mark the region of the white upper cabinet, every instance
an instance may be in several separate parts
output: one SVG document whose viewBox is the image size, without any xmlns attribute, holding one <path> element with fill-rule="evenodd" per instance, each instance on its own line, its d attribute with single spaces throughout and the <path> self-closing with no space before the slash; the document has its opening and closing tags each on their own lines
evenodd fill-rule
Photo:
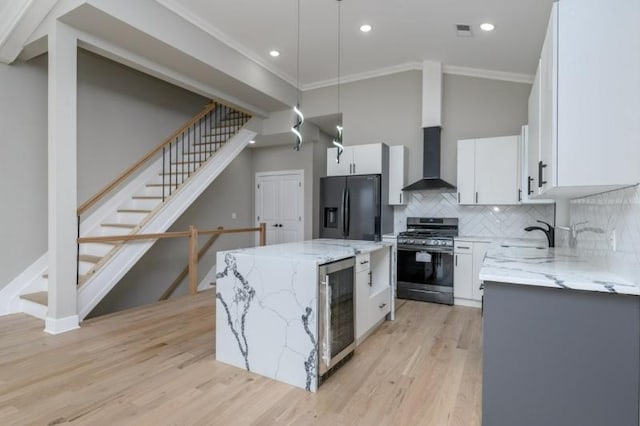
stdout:
<svg viewBox="0 0 640 426">
<path fill-rule="evenodd" d="M 406 198 L 402 190 L 406 186 L 407 180 L 407 148 L 403 145 L 389 146 L 389 205 L 402 205 L 406 204 Z"/>
<path fill-rule="evenodd" d="M 536 78 L 529 103 L 529 164 L 535 164 L 535 169 L 529 166 L 529 173 L 535 180 L 536 196 L 551 198 L 570 198 L 587 195 L 638 183 L 640 179 L 640 141 L 640 44 L 640 27 L 637 23 L 640 12 L 640 2 L 625 0 L 562 0 L 554 4 L 540 59 L 540 64 Z M 535 98 L 539 96 L 540 106 L 536 108 Z"/>
<path fill-rule="evenodd" d="M 526 124 L 522 129 L 520 141 L 520 169 L 519 173 L 520 181 L 520 190 L 519 188 L 520 202 L 523 204 L 545 204 L 554 203 L 554 200 L 546 199 L 536 199 L 530 198 L 537 194 L 537 186 L 536 181 L 533 175 L 537 174 L 537 163 L 528 161 L 531 155 L 539 156 L 537 148 L 533 148 L 534 154 L 531 154 L 531 141 L 529 128 Z"/>
<path fill-rule="evenodd" d="M 340 157 L 340 161 L 337 163 L 337 148 L 328 148 L 327 153 L 327 176 L 342 176 L 351 174 L 352 167 L 353 161 L 353 154 L 352 147 L 351 146 L 347 147 L 344 147 L 344 150 Z"/>
<path fill-rule="evenodd" d="M 519 203 L 518 191 L 519 187 L 519 136 L 487 138 L 458 141 L 458 204 L 499 205 L 514 205 Z"/>
<path fill-rule="evenodd" d="M 383 174 L 383 155 L 385 144 L 379 143 L 373 144 L 345 146 L 342 154 L 340 158 L 340 163 L 336 162 L 337 148 L 328 148 L 327 155 L 327 176 L 361 175 L 372 174 Z"/>
</svg>

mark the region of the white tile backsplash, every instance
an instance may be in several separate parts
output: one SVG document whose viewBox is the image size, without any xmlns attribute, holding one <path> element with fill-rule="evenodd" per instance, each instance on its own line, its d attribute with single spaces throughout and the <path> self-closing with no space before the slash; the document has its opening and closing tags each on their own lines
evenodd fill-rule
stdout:
<svg viewBox="0 0 640 426">
<path fill-rule="evenodd" d="M 529 238 L 546 241 L 544 234 L 538 231 L 527 232 L 523 229 L 528 226 L 537 225 L 536 220 L 541 220 L 554 224 L 554 205 L 487 206 L 458 206 L 456 193 L 448 192 L 444 190 L 429 190 L 405 192 L 409 199 L 406 206 L 396 206 L 394 214 L 395 233 L 406 230 L 406 217 L 459 217 L 459 235 L 468 236 L 518 238 Z"/>
<path fill-rule="evenodd" d="M 577 240 L 577 248 L 591 255 L 604 256 L 610 269 L 627 279 L 640 283 L 640 186 L 636 185 L 632 187 L 577 199 L 571 201 L 570 213 L 571 223 L 589 222 L 576 228 L 580 229 L 585 227 L 595 229 L 602 230 L 602 234 L 588 230 L 579 234 Z M 615 239 L 615 251 L 613 245 L 613 239 Z"/>
</svg>

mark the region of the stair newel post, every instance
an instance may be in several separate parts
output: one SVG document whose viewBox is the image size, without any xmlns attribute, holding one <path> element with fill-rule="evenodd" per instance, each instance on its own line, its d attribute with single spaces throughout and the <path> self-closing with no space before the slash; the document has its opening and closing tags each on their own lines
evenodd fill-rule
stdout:
<svg viewBox="0 0 640 426">
<path fill-rule="evenodd" d="M 194 226 L 190 226 L 189 253 L 189 294 L 193 295 L 197 294 L 198 280 L 198 270 L 197 272 L 198 264 L 198 230 Z"/>
<path fill-rule="evenodd" d="M 260 223 L 259 227 L 260 229 L 260 246 L 265 246 L 266 244 L 266 223 L 262 222 L 264 223 Z"/>
</svg>

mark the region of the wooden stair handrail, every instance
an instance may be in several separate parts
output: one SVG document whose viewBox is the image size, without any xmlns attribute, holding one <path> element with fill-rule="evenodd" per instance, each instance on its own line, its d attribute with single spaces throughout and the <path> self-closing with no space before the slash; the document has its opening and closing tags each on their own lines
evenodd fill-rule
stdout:
<svg viewBox="0 0 640 426">
<path fill-rule="evenodd" d="M 108 193 L 110 192 L 133 174 L 137 170 L 170 143 L 178 136 L 215 108 L 219 104 L 215 102 L 211 102 L 198 114 L 177 130 L 162 143 L 150 151 L 134 164 L 118 176 L 116 178 L 88 200 L 81 204 L 77 211 L 77 215 L 80 216 L 104 197 Z"/>
<path fill-rule="evenodd" d="M 180 238 L 187 238 L 191 236 L 191 231 L 182 231 L 180 232 L 172 232 L 145 234 L 110 235 L 108 236 L 86 237 L 81 237 L 77 239 L 77 244 L 111 242 L 125 242 L 139 240 L 159 239 Z M 259 232 L 263 233 L 263 224 L 259 224 L 262 226 L 252 228 L 218 229 L 212 229 L 198 230 L 198 234 L 203 235 L 230 234 L 236 233 Z"/>
<path fill-rule="evenodd" d="M 160 297 L 158 301 L 166 300 L 171 296 L 180 285 L 184 279 L 188 276 L 189 270 L 189 265 L 186 265 L 176 278 Z M 215 233 L 208 239 L 198 252 L 197 257 L 198 261 L 204 256 L 215 242 L 223 233 Z M 219 226 L 218 230 L 222 230 L 224 228 Z M 200 232 L 201 235 L 204 232 Z"/>
</svg>

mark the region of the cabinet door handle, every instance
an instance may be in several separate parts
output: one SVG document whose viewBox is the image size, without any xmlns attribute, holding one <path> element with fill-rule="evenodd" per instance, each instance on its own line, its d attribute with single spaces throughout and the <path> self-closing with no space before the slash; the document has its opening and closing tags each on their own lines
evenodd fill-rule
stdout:
<svg viewBox="0 0 640 426">
<path fill-rule="evenodd" d="M 539 161 L 538 166 L 538 187 L 541 188 L 548 182 L 544 180 L 543 179 L 543 169 L 547 167 L 547 164 L 545 164 L 541 161 Z"/>
<path fill-rule="evenodd" d="M 370 272 L 368 273 L 369 277 L 369 283 L 368 283 L 371 288 L 372 286 L 372 273 Z"/>
<path fill-rule="evenodd" d="M 475 201 L 477 205 L 478 202 L 478 192 L 476 192 L 475 195 Z"/>
<path fill-rule="evenodd" d="M 402 198 L 403 196 L 402 191 L 399 196 L 399 201 L 401 205 L 402 203 Z"/>
<path fill-rule="evenodd" d="M 522 189 L 518 189 L 518 201 L 521 202 L 522 200 Z"/>
<path fill-rule="evenodd" d="M 360 261 L 360 264 L 363 265 L 369 263 L 369 261 L 367 260 L 363 261 Z"/>
<path fill-rule="evenodd" d="M 457 194 L 458 203 L 460 203 L 460 197 L 461 199 L 460 193 L 459 191 Z"/>
<path fill-rule="evenodd" d="M 464 249 L 470 249 L 470 247 L 466 246 L 457 246 L 457 248 Z"/>
<path fill-rule="evenodd" d="M 455 265 L 457 268 L 458 260 L 458 255 L 456 255 L 455 258 Z"/>
<path fill-rule="evenodd" d="M 353 163 L 353 172 L 355 175 L 356 171 L 356 165 L 357 164 Z"/>
<path fill-rule="evenodd" d="M 381 309 L 384 308 L 387 304 L 385 303 L 383 303 L 379 305 L 380 310 Z"/>
<path fill-rule="evenodd" d="M 528 196 L 529 194 L 530 196 L 533 192 L 533 190 L 531 188 L 531 184 L 534 179 L 530 176 L 528 176 L 527 189 Z"/>
</svg>

